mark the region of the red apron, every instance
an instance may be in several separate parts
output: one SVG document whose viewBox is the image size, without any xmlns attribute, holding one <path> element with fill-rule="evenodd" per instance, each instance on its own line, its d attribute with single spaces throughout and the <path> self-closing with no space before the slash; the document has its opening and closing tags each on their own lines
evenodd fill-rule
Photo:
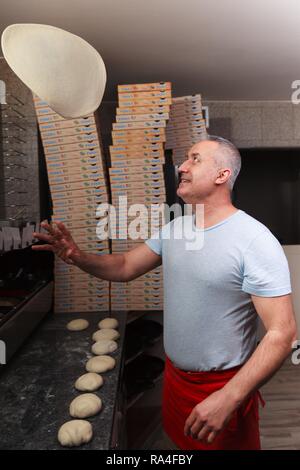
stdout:
<svg viewBox="0 0 300 470">
<path fill-rule="evenodd" d="M 184 428 L 185 422 L 194 407 L 214 392 L 221 389 L 238 371 L 242 366 L 235 367 L 227 370 L 203 372 L 185 372 L 175 367 L 172 363 L 169 358 L 166 358 L 164 377 L 163 400 L 162 412 L 163 416 L 163 426 L 165 431 L 171 439 L 180 449 L 187 450 L 260 450 L 259 421 L 258 409 L 260 400 L 263 407 L 265 404 L 258 391 L 251 395 L 243 405 L 239 409 L 234 412 L 233 416 L 224 429 L 215 439 L 212 444 L 196 440 L 189 436 L 184 436 Z"/>
</svg>

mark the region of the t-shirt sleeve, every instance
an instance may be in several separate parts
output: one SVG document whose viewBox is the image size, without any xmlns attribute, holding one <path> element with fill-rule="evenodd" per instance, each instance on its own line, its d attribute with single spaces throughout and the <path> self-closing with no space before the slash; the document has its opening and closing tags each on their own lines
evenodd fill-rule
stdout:
<svg viewBox="0 0 300 470">
<path fill-rule="evenodd" d="M 161 230 L 159 230 L 149 239 L 145 242 L 148 247 L 159 256 L 162 256 L 162 235 Z"/>
<path fill-rule="evenodd" d="M 242 290 L 247 293 L 264 297 L 272 297 L 284 295 L 291 293 L 291 289 L 290 274 L 287 259 L 279 242 L 268 229 L 256 237 L 250 244 L 244 253 L 243 278 Z"/>
</svg>

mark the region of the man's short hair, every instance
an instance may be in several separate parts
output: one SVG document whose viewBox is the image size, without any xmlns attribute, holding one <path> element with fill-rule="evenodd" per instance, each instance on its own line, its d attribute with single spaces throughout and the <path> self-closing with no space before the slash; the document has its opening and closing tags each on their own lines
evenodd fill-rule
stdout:
<svg viewBox="0 0 300 470">
<path fill-rule="evenodd" d="M 241 157 L 239 152 L 235 145 L 227 139 L 217 136 L 207 134 L 204 139 L 205 140 L 216 142 L 220 145 L 216 152 L 215 159 L 217 164 L 231 169 L 231 175 L 228 181 L 228 184 L 230 191 L 232 190 L 237 177 L 240 171 L 241 167 Z"/>
</svg>

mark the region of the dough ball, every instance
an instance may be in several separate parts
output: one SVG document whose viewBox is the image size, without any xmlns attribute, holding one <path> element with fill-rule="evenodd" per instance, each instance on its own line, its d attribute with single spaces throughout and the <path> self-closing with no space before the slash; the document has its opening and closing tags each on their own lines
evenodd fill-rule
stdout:
<svg viewBox="0 0 300 470">
<path fill-rule="evenodd" d="M 83 319 L 78 319 L 70 321 L 67 325 L 67 329 L 71 331 L 79 331 L 84 330 L 89 327 L 89 323 L 87 320 Z"/>
<path fill-rule="evenodd" d="M 101 387 L 103 384 L 103 378 L 98 374 L 90 372 L 83 375 L 78 378 L 75 383 L 75 388 L 80 391 L 94 391 Z"/>
<path fill-rule="evenodd" d="M 96 395 L 91 393 L 86 393 L 80 395 L 73 400 L 70 405 L 69 410 L 71 416 L 75 418 L 85 418 L 96 415 L 100 411 L 102 407 L 102 402 L 100 398 Z"/>
<path fill-rule="evenodd" d="M 58 440 L 62 446 L 69 446 L 67 447 L 79 446 L 90 441 L 93 435 L 93 431 L 91 423 L 87 421 L 83 420 L 72 420 L 63 424 L 60 428 L 58 432 Z"/>
<path fill-rule="evenodd" d="M 100 373 L 108 371 L 114 368 L 116 363 L 115 359 L 109 356 L 103 355 L 104 356 L 99 356 L 89 359 L 86 365 L 86 369 L 89 373 L 90 372 Z"/>
<path fill-rule="evenodd" d="M 101 329 L 97 331 L 93 334 L 92 338 L 94 341 L 98 341 L 103 339 L 112 340 L 117 340 L 120 336 L 119 332 L 117 330 L 109 328 L 105 329 Z"/>
<path fill-rule="evenodd" d="M 105 329 L 110 328 L 108 329 L 117 328 L 119 324 L 117 319 L 108 317 L 104 319 L 98 323 L 98 327 L 101 329 Z"/>
<path fill-rule="evenodd" d="M 104 339 L 97 341 L 92 347 L 92 352 L 97 355 L 101 355 L 111 353 L 115 351 L 118 347 L 117 343 L 115 341 Z"/>
</svg>

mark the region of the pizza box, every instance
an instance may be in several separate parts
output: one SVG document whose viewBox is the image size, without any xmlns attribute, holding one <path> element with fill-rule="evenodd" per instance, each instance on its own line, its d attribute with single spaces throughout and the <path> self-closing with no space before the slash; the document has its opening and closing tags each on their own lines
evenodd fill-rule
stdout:
<svg viewBox="0 0 300 470">
<path fill-rule="evenodd" d="M 95 125 L 95 119 L 93 115 L 92 115 L 85 117 L 72 120 L 65 120 L 65 119 L 57 121 L 52 121 L 50 120 L 49 122 L 39 123 L 39 128 L 41 132 L 57 130 L 61 130 L 69 128 L 74 128 L 78 127 Z"/>
<path fill-rule="evenodd" d="M 169 113 L 171 108 L 169 105 L 160 105 L 156 106 L 148 106 L 128 107 L 129 108 L 121 107 L 117 107 L 116 110 L 116 114 L 117 116 L 129 114 L 128 115 L 134 114 L 133 115 L 139 114 L 143 114 L 164 113 Z"/>
<path fill-rule="evenodd" d="M 107 191 L 106 187 L 104 185 L 104 180 L 101 178 L 94 178 L 96 179 L 92 179 L 84 181 L 78 181 L 70 183 L 55 184 L 51 184 L 51 193 L 60 192 L 60 193 L 70 191 L 79 190 L 90 189 L 94 188 L 99 190 L 102 188 L 103 193 Z M 53 195 L 52 193 L 52 197 L 54 197 Z"/>
<path fill-rule="evenodd" d="M 143 135 L 135 137 L 113 137 L 112 140 L 114 145 L 134 145 L 150 143 L 163 143 L 167 140 L 165 135 L 153 135 L 155 134 L 147 136 Z"/>
<path fill-rule="evenodd" d="M 165 128 L 151 128 L 147 129 L 132 129 L 118 130 L 112 131 L 112 138 L 117 137 L 138 137 L 146 135 L 146 136 L 153 135 L 165 135 Z"/>
<path fill-rule="evenodd" d="M 101 153 L 101 151 L 98 140 L 92 140 L 90 141 L 82 142 L 65 144 L 65 145 L 54 146 L 44 147 L 44 151 L 47 159 L 47 155 L 58 154 L 64 153 L 65 152 L 69 152 L 85 150 L 99 149 L 99 153 Z"/>
<path fill-rule="evenodd" d="M 82 159 L 92 158 L 97 159 L 103 163 L 103 158 L 101 150 L 99 146 L 98 147 L 98 148 L 78 150 L 74 151 L 70 151 L 47 155 L 46 156 L 46 162 L 62 162 L 60 161 L 73 162 L 79 161 Z"/>
<path fill-rule="evenodd" d="M 113 123 L 112 128 L 113 126 L 113 130 L 138 129 L 145 129 L 150 128 L 154 129 L 159 128 L 165 128 L 166 126 L 166 121 L 164 120 L 156 119 L 158 120 L 147 121 L 127 122 L 117 123 Z"/>
<path fill-rule="evenodd" d="M 71 144 L 79 142 L 85 142 L 98 141 L 98 136 L 97 132 L 92 132 L 90 133 L 76 134 L 68 136 L 52 138 L 50 139 L 44 138 L 42 137 L 43 146 L 48 150 L 48 147 L 64 145 Z"/>
<path fill-rule="evenodd" d="M 134 167 L 138 165 L 161 165 L 161 166 L 165 163 L 165 159 L 164 154 L 163 154 L 159 156 L 150 156 L 146 158 L 141 158 L 129 156 L 128 157 L 125 153 L 125 157 L 117 156 L 119 157 L 111 159 L 112 168 L 123 168 Z"/>
<path fill-rule="evenodd" d="M 171 89 L 168 89 L 164 90 L 159 90 L 145 91 L 123 92 L 118 94 L 118 97 L 119 103 L 124 101 L 135 100 L 150 100 L 160 98 L 168 98 L 170 99 L 172 95 L 171 93 Z"/>
<path fill-rule="evenodd" d="M 152 82 L 154 83 L 133 84 L 118 85 L 117 89 L 119 94 L 120 93 L 127 93 L 145 91 L 160 91 L 171 90 L 171 82 Z"/>
<path fill-rule="evenodd" d="M 116 122 L 118 123 L 133 122 L 145 121 L 168 120 L 169 118 L 169 114 L 167 113 L 152 113 L 148 114 L 137 114 L 117 115 L 116 118 Z"/>
<path fill-rule="evenodd" d="M 59 129 L 50 129 L 41 131 L 41 136 L 43 141 L 47 140 L 48 139 L 53 139 L 75 135 L 80 134 L 97 133 L 97 129 L 95 125 L 87 125 L 83 126 L 70 127 Z"/>
<path fill-rule="evenodd" d="M 170 106 L 172 104 L 172 100 L 169 96 L 169 98 L 165 97 L 157 97 L 155 98 L 153 97 L 149 99 L 141 98 L 136 98 L 129 100 L 119 100 L 119 107 L 126 107 L 124 108 L 133 107 L 139 107 L 137 106 L 149 107 L 162 105 L 166 105 Z"/>
</svg>

